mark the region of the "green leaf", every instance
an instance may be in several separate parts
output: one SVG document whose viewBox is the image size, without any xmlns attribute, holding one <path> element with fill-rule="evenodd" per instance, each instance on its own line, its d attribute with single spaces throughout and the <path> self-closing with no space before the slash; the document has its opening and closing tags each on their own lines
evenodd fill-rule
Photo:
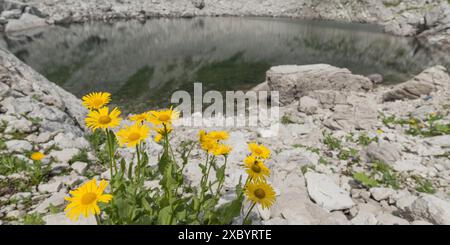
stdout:
<svg viewBox="0 0 450 245">
<path fill-rule="evenodd" d="M 160 210 L 159 214 L 158 215 L 158 219 L 157 223 L 161 225 L 170 225 L 171 213 L 170 205 Z"/>
</svg>

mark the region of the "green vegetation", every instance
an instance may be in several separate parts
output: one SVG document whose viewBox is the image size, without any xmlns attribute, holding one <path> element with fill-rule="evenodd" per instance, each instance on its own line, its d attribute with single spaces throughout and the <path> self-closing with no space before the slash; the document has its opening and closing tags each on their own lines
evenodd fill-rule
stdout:
<svg viewBox="0 0 450 245">
<path fill-rule="evenodd" d="M 281 121 L 282 124 L 290 124 L 294 123 L 294 120 L 293 122 L 289 115 L 286 114 L 282 116 Z"/>
<path fill-rule="evenodd" d="M 119 99 L 119 101 L 127 100 L 131 97 L 135 99 L 144 93 L 150 90 L 149 89 L 148 85 L 154 73 L 154 67 L 144 66 L 139 69 L 130 77 L 128 79 L 121 88 L 118 89 L 119 93 L 113 95 Z"/>
<path fill-rule="evenodd" d="M 390 187 L 394 189 L 400 189 L 400 183 L 398 175 L 390 166 L 384 163 L 376 162 L 371 165 L 370 172 L 368 175 L 362 172 L 357 172 L 353 173 L 353 178 L 358 182 L 364 186 L 368 188 L 376 187 L 381 185 L 382 186 L 386 186 Z"/>
<path fill-rule="evenodd" d="M 79 161 L 79 162 L 83 162 L 87 163 L 89 162 L 88 155 L 88 150 L 86 149 L 81 149 L 78 153 L 71 158 L 68 163 L 71 165 L 72 164 Z"/>
<path fill-rule="evenodd" d="M 370 177 L 363 172 L 356 172 L 354 173 L 353 174 L 353 178 L 357 181 L 364 186 L 368 188 L 376 187 L 380 185 L 379 184 L 378 181 L 371 177 Z"/>
<path fill-rule="evenodd" d="M 340 150 L 342 148 L 341 141 L 338 139 L 334 137 L 329 133 L 323 132 L 324 138 L 323 143 L 328 146 L 329 149 L 332 150 Z"/>
<path fill-rule="evenodd" d="M 397 124 L 403 126 L 407 125 L 406 133 L 410 135 L 416 136 L 429 137 L 442 135 L 446 135 L 450 134 L 450 124 L 442 124 L 437 122 L 445 117 L 442 114 L 430 113 L 426 119 L 422 120 L 417 118 L 411 117 L 408 119 L 397 119 L 394 115 L 386 117 L 387 116 L 382 115 L 382 119 L 383 123 L 387 126 L 392 126 L 393 124 Z"/>
<path fill-rule="evenodd" d="M 358 138 L 358 142 L 360 145 L 367 146 L 371 143 L 374 142 L 378 142 L 378 137 L 376 137 L 370 138 L 366 133 L 362 133 Z"/>
<path fill-rule="evenodd" d="M 436 191 L 433 185 L 430 181 L 423 178 L 419 176 L 412 176 L 415 181 L 417 185 L 416 187 L 416 191 L 426 193 L 432 194 L 436 193 Z"/>
<path fill-rule="evenodd" d="M 44 225 L 45 223 L 41 215 L 37 213 L 33 213 L 31 214 L 27 214 L 24 216 L 23 223 L 25 225 Z"/>
<path fill-rule="evenodd" d="M 18 173 L 24 171 L 28 169 L 26 161 L 10 154 L 0 154 L 0 175 L 4 175 L 6 176 L 14 173 Z"/>
</svg>

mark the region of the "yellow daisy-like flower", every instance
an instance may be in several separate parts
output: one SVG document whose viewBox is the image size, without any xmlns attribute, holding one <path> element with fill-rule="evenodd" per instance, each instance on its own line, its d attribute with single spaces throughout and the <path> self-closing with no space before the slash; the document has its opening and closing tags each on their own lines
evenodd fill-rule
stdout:
<svg viewBox="0 0 450 245">
<path fill-rule="evenodd" d="M 245 189 L 245 193 L 247 197 L 251 202 L 260 204 L 264 210 L 264 208 L 269 208 L 272 206 L 275 201 L 275 196 L 276 194 L 272 187 L 272 186 L 265 182 L 251 182 L 246 185 Z"/>
<path fill-rule="evenodd" d="M 90 111 L 87 116 L 85 120 L 86 126 L 94 131 L 99 128 L 102 129 L 113 128 L 119 126 L 120 122 L 122 119 L 119 117 L 121 113 L 119 109 L 115 107 L 109 114 L 109 109 L 106 107 L 102 107 L 104 108 L 101 108 L 97 111 Z"/>
<path fill-rule="evenodd" d="M 377 131 L 375 131 L 379 134 L 381 134 L 385 132 L 381 129 L 377 129 Z"/>
<path fill-rule="evenodd" d="M 201 145 L 202 149 L 210 153 L 213 153 L 215 149 L 216 149 L 219 144 L 218 144 L 217 140 L 212 139 L 208 137 L 207 137 L 202 140 L 204 141 L 201 141 Z"/>
<path fill-rule="evenodd" d="M 261 145 L 256 144 L 258 143 L 249 143 L 248 146 L 250 150 L 255 156 L 265 159 L 270 158 L 270 151 L 268 148 L 261 144 Z"/>
<path fill-rule="evenodd" d="M 116 134 L 119 144 L 122 146 L 126 145 L 128 147 L 134 147 L 142 141 L 146 139 L 149 135 L 150 128 L 146 125 L 145 124 L 135 123 L 134 125 L 130 126 L 126 126 L 117 132 Z"/>
<path fill-rule="evenodd" d="M 209 135 L 209 136 L 214 139 L 219 140 L 227 140 L 229 138 L 229 134 L 225 131 L 213 131 L 207 134 Z"/>
<path fill-rule="evenodd" d="M 270 176 L 270 170 L 263 162 L 253 155 L 252 155 L 250 156 L 249 156 L 244 159 L 244 163 L 246 167 L 246 171 L 249 176 L 252 180 L 259 181 L 265 181 L 266 177 Z"/>
<path fill-rule="evenodd" d="M 44 157 L 45 159 L 45 155 L 43 153 L 39 152 L 35 152 L 31 154 L 30 158 L 35 161 L 39 161 L 43 159 Z"/>
<path fill-rule="evenodd" d="M 230 146 L 223 144 L 218 144 L 213 150 L 213 154 L 216 156 L 226 156 L 231 152 L 232 148 Z"/>
<path fill-rule="evenodd" d="M 150 113 L 149 112 L 145 112 L 143 113 L 130 116 L 129 115 L 129 119 L 135 122 L 141 122 L 148 121 L 150 117 Z"/>
<path fill-rule="evenodd" d="M 92 110 L 100 109 L 101 108 L 109 103 L 111 99 L 111 94 L 107 92 L 93 92 L 82 97 L 82 103 L 87 109 Z"/>
<path fill-rule="evenodd" d="M 205 130 L 200 130 L 198 135 L 199 137 L 199 142 L 201 143 L 207 139 L 207 134 Z"/>
<path fill-rule="evenodd" d="M 167 125 L 172 123 L 172 121 L 178 119 L 180 113 L 177 111 L 172 109 L 172 106 L 170 109 L 155 111 L 150 111 L 150 114 L 149 121 L 155 125 L 160 125 L 162 124 Z"/>
<path fill-rule="evenodd" d="M 162 127 L 153 129 L 157 132 L 157 133 L 154 138 L 155 142 L 158 143 L 160 142 L 163 137 L 171 133 L 172 131 L 172 126 L 169 124 Z"/>
<path fill-rule="evenodd" d="M 65 197 L 65 200 L 70 202 L 65 209 L 66 215 L 72 220 L 76 221 L 81 214 L 86 218 L 92 214 L 100 214 L 100 209 L 97 203 L 100 202 L 107 203 L 111 200 L 113 196 L 109 194 L 103 194 L 104 191 L 108 184 L 108 182 L 104 180 L 100 181 L 99 185 L 97 187 L 97 181 L 95 178 L 92 180 L 87 182 L 75 190 L 74 191 L 70 191 L 71 197 Z"/>
<path fill-rule="evenodd" d="M 157 143 L 159 143 L 161 140 L 163 136 L 160 134 L 156 134 L 154 138 L 154 141 Z"/>
</svg>

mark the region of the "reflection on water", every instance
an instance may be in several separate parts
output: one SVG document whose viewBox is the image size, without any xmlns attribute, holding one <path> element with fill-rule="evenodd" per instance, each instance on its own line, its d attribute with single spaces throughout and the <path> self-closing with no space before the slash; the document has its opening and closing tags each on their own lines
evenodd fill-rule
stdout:
<svg viewBox="0 0 450 245">
<path fill-rule="evenodd" d="M 324 63 L 347 68 L 359 74 L 381 73 L 389 83 L 402 82 L 425 68 L 448 58 L 423 49 L 412 39 L 389 36 L 381 33 L 378 27 L 367 25 L 338 23 L 334 22 L 317 22 L 283 19 L 253 18 L 196 18 L 192 19 L 157 19 L 141 23 L 137 22 L 97 23 L 65 27 L 57 26 L 12 37 L 5 37 L 3 44 L 21 59 L 49 79 L 80 97 L 90 91 L 108 91 L 113 93 L 114 99 L 128 110 L 139 111 L 155 106 L 162 106 L 168 103 L 172 92 L 180 89 L 193 91 L 193 82 L 202 82 L 205 89 L 228 90 L 247 89 L 265 80 L 265 72 L 270 66 L 284 64 L 303 64 Z"/>
</svg>

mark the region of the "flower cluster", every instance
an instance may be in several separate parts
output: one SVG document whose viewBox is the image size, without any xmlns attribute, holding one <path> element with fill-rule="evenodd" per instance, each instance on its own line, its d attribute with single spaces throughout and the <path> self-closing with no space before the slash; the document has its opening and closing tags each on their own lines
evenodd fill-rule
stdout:
<svg viewBox="0 0 450 245">
<path fill-rule="evenodd" d="M 270 150 L 264 146 L 253 143 L 248 144 L 251 153 L 244 161 L 248 176 L 244 189 L 240 181 L 236 188 L 236 199 L 226 203 L 220 203 L 222 191 L 225 180 L 227 163 L 232 147 L 226 143 L 230 136 L 227 131 L 199 131 L 198 142 L 188 141 L 186 145 L 182 144 L 180 154 L 182 161 L 178 162 L 170 143 L 174 120 L 179 119 L 180 113 L 174 109 L 153 110 L 129 116 L 132 125 L 122 125 L 121 110 L 116 107 L 111 109 L 107 106 L 111 100 L 111 94 L 104 92 L 95 92 L 82 97 L 83 104 L 89 111 L 85 120 L 86 126 L 94 132 L 102 134 L 105 140 L 101 162 L 109 163 L 110 183 L 105 180 L 99 182 L 94 178 L 72 191 L 65 200 L 69 202 L 65 210 L 69 219 L 76 220 L 82 215 L 86 217 L 94 215 L 98 224 L 228 224 L 241 213 L 244 194 L 253 204 L 246 215 L 245 221 L 254 206 L 258 203 L 264 208 L 269 208 L 275 200 L 275 192 L 265 179 L 271 174 L 264 161 L 270 157 Z M 198 185 L 192 186 L 184 180 L 184 169 L 188 163 L 189 155 L 196 144 L 205 152 L 204 162 L 198 165 L 201 170 L 202 177 Z M 158 157 L 157 165 L 150 166 L 145 144 L 150 137 L 156 142 L 162 145 L 162 152 Z M 117 151 L 117 146 L 135 149 L 135 157 L 125 160 Z M 38 152 L 29 157 L 37 163 L 46 156 Z M 161 188 L 147 188 L 145 182 L 156 180 Z M 108 194 L 104 193 L 109 184 Z M 105 215 L 100 215 L 102 210 Z"/>
<path fill-rule="evenodd" d="M 267 179 L 270 175 L 270 169 L 265 165 L 264 161 L 270 158 L 271 151 L 268 148 L 261 144 L 253 143 L 249 143 L 248 146 L 251 154 L 244 159 L 244 163 L 248 177 L 245 187 L 245 194 L 247 198 L 252 204 L 252 205 L 244 219 L 244 224 L 249 214 L 256 204 L 260 204 L 264 208 L 270 208 L 275 201 L 275 196 L 276 194 L 271 185 L 267 183 Z"/>
</svg>

